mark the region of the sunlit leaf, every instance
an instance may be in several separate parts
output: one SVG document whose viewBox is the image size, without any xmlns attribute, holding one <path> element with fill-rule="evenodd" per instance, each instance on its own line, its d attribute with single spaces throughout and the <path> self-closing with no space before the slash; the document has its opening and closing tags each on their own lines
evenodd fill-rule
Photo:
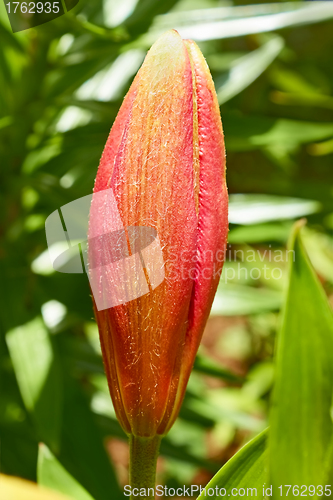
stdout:
<svg viewBox="0 0 333 500">
<path fill-rule="evenodd" d="M 206 486 L 205 489 L 197 499 L 200 500 L 207 498 L 207 493 L 212 498 L 216 500 L 224 496 L 231 496 L 231 491 L 235 488 L 240 491 L 239 496 L 243 496 L 241 488 L 244 488 L 244 495 L 248 497 L 253 496 L 257 498 L 264 498 L 263 491 L 263 486 L 267 479 L 267 453 L 266 449 L 267 435 L 267 431 L 264 431 L 246 445 L 227 462 Z"/>
<path fill-rule="evenodd" d="M 213 420 L 217 426 L 225 424 L 231 426 L 235 429 L 239 428 L 255 434 L 262 431 L 267 425 L 262 404 L 253 395 L 238 387 L 224 387 L 226 388 L 206 389 L 188 398 L 187 407 L 198 414 Z M 194 385 L 190 383 L 190 387 L 189 396 Z"/>
<path fill-rule="evenodd" d="M 251 5 L 197 10 L 167 14 L 158 18 L 151 31 L 145 38 L 145 43 L 151 43 L 158 37 L 160 33 L 168 29 L 175 28 L 183 38 L 189 38 L 200 41 L 234 37 L 256 33 L 273 31 L 288 27 L 314 23 L 333 18 L 333 6 L 330 2 L 318 1 L 313 3 L 304 3 L 292 2 Z"/>
<path fill-rule="evenodd" d="M 76 94 L 77 98 L 82 100 L 91 99 L 95 99 L 99 101 L 111 101 L 122 97 L 129 80 L 135 75 L 142 63 L 145 55 L 145 51 L 134 49 L 125 52 L 117 57 L 115 61 L 102 70 L 96 73 L 92 78 L 88 80 L 77 90 Z"/>
<path fill-rule="evenodd" d="M 114 499 L 120 494 L 116 479 L 102 442 L 102 437 L 94 421 L 87 402 L 74 382 L 67 378 L 63 385 L 64 391 L 63 412 L 62 419 L 59 413 L 62 408 L 57 384 L 61 382 L 60 374 L 54 371 L 54 350 L 41 319 L 38 318 L 33 322 L 11 331 L 7 334 L 7 340 L 21 392 L 26 405 L 35 418 L 38 434 L 41 440 L 46 441 L 61 463 L 75 479 L 94 495 L 95 500 L 108 500 L 108 490 L 112 490 Z"/>
<path fill-rule="evenodd" d="M 303 238 L 304 244 L 312 264 L 317 272 L 324 278 L 333 283 L 333 241 L 332 236 L 306 229 L 303 234 Z"/>
<path fill-rule="evenodd" d="M 89 402 L 76 382 L 66 374 L 65 381 L 63 431 L 61 438 L 60 454 L 55 455 L 57 459 L 69 474 L 86 490 L 90 493 L 95 500 L 109 500 L 110 496 L 110 492 L 112 492 L 112 498 L 116 500 L 121 500 L 122 493 L 118 485 L 116 477 L 103 443 L 103 435 L 96 423 L 94 416 L 89 407 Z"/>
<path fill-rule="evenodd" d="M 39 317 L 26 324 L 16 328 L 8 332 L 6 338 L 16 376 L 24 402 L 28 410 L 32 412 L 40 438 L 57 448 L 61 426 L 62 402 L 62 384 L 60 368 L 50 337 L 40 317 Z"/>
<path fill-rule="evenodd" d="M 278 55 L 284 46 L 284 40 L 280 37 L 276 36 L 254 51 L 235 60 L 232 64 L 227 75 L 223 75 L 216 80 L 216 88 L 219 104 L 222 104 L 230 99 L 239 93 L 252 83 L 255 79 L 259 77 Z M 221 84 L 219 83 L 221 79 L 225 81 Z"/>
<path fill-rule="evenodd" d="M 132 14 L 139 0 L 126 0 L 119 3 L 112 0 L 104 0 L 103 2 L 104 24 L 108 27 L 114 27 L 118 25 L 122 22 L 128 17 Z"/>
<path fill-rule="evenodd" d="M 57 460 L 45 444 L 41 444 L 39 448 L 38 465 L 38 483 L 42 486 L 59 492 L 76 500 L 93 500 L 93 497 L 71 476 Z"/>
<path fill-rule="evenodd" d="M 243 224 L 245 225 L 276 220 L 293 219 L 314 213 L 320 210 L 320 204 L 312 200 L 306 200 L 275 196 L 250 194 L 238 194 L 234 195 L 230 195 L 229 216 L 229 222 L 236 224 Z"/>
<path fill-rule="evenodd" d="M 90 122 L 93 116 L 91 112 L 88 110 L 72 106 L 68 106 L 70 107 L 65 108 L 56 123 L 55 128 L 57 132 L 66 132 L 77 127 L 86 125 Z M 56 150 L 54 155 L 50 155 L 50 159 L 51 158 L 59 153 Z M 23 170 L 28 170 L 24 165 Z M 47 163 L 44 159 L 43 163 Z"/>
<path fill-rule="evenodd" d="M 49 73 L 46 83 L 45 88 L 48 98 L 52 98 L 61 94 L 68 95 L 72 94 L 75 91 L 86 81 L 93 76 L 99 71 L 105 68 L 107 64 L 114 60 L 117 53 L 115 48 L 110 47 L 107 54 L 101 53 L 100 58 L 93 57 L 87 60 L 86 59 L 86 53 L 82 53 L 83 61 L 75 64 L 68 65 Z"/>
<path fill-rule="evenodd" d="M 279 494 L 278 485 L 324 485 L 331 451 L 330 442 L 333 430 L 330 412 L 332 401 L 333 371 L 333 317 L 324 292 L 309 262 L 300 237 L 299 224 L 294 228 L 292 246 L 295 252 L 295 259 L 291 266 L 289 287 L 284 308 L 283 321 L 278 339 L 275 382 L 270 420 L 270 471 L 274 494 Z M 288 493 L 284 488 L 283 497 Z"/>
<path fill-rule="evenodd" d="M 240 285 L 232 284 L 225 284 L 220 282 L 213 304 L 211 311 L 211 315 L 222 315 L 227 316 L 253 314 L 257 314 L 262 312 L 278 310 L 280 308 L 282 299 L 281 293 L 277 291 L 268 289 L 267 288 L 263 289 Z"/>
</svg>

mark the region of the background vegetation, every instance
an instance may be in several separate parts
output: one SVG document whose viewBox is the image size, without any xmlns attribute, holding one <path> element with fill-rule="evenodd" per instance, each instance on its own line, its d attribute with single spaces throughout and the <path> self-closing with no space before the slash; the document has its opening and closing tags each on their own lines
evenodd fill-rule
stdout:
<svg viewBox="0 0 333 500">
<path fill-rule="evenodd" d="M 124 435 L 114 415 L 107 388 L 86 275 L 54 273 L 48 257 L 44 225 L 47 216 L 62 205 L 91 193 L 102 149 L 123 98 L 151 43 L 165 30 L 176 27 L 182 36 L 198 41 L 214 76 L 225 131 L 230 202 L 230 230 L 228 258 L 179 419 L 162 445 L 158 482 L 172 486 L 205 483 L 243 444 L 267 427 L 271 393 L 275 371 L 273 357 L 276 333 L 280 329 L 282 337 L 295 340 L 282 371 L 288 374 L 289 385 L 278 384 L 284 413 L 298 425 L 298 412 L 290 413 L 290 403 L 300 406 L 296 361 L 300 347 L 296 339 L 321 323 L 324 338 L 330 329 L 327 311 L 315 318 L 323 303 L 301 247 L 302 263 L 288 281 L 287 242 L 294 219 L 306 216 L 309 224 L 302 231 L 303 243 L 330 302 L 333 298 L 333 95 L 333 2 L 305 2 L 238 5 L 239 1 L 195 0 L 81 0 L 74 10 L 49 23 L 12 35 L 4 5 L 0 3 L 0 113 L 1 215 L 0 284 L 0 412 L 1 472 L 35 481 L 39 482 L 72 495 L 76 500 L 122 498 L 120 487 L 127 482 L 128 451 Z M 330 379 L 329 369 L 324 374 L 316 370 L 315 395 L 309 407 L 318 407 L 327 396 L 321 390 Z M 323 435 L 315 435 L 316 457 L 322 456 L 318 442 L 331 440 L 331 427 L 322 421 Z M 296 312 L 287 329 L 281 321 L 280 307 L 286 299 L 285 315 Z M 312 412 L 305 425 L 311 434 L 319 416 Z M 321 367 L 315 345 L 302 369 L 311 369 L 311 354 Z M 272 425 L 278 426 L 280 415 L 273 414 Z M 328 342 L 317 351 L 327 352 L 332 346 Z M 310 335 L 302 350 L 312 345 Z"/>
</svg>

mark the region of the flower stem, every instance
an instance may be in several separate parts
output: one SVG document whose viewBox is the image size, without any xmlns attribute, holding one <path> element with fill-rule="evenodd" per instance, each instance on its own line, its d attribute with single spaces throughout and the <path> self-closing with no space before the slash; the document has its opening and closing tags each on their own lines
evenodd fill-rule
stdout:
<svg viewBox="0 0 333 500">
<path fill-rule="evenodd" d="M 134 488 L 145 489 L 145 496 L 140 495 L 140 499 L 147 500 L 151 500 L 155 498 L 156 465 L 161 438 L 159 435 L 152 438 L 144 438 L 131 435 L 130 438 L 130 471 L 131 500 L 136 499 L 138 494 L 134 496 L 133 491 Z"/>
</svg>

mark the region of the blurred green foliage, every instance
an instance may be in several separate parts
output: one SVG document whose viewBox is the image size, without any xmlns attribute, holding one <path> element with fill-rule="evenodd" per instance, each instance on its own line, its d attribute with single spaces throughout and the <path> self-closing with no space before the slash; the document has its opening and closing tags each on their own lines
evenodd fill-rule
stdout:
<svg viewBox="0 0 333 500">
<path fill-rule="evenodd" d="M 225 133 L 230 201 L 230 233 L 227 260 L 212 311 L 179 418 L 162 445 L 158 480 L 172 486 L 194 482 L 204 484 L 241 446 L 267 426 L 270 394 L 274 378 L 273 352 L 276 333 L 281 323 L 280 312 L 289 280 L 286 244 L 294 220 L 305 215 L 309 223 L 303 231 L 303 242 L 327 295 L 332 299 L 333 289 L 333 95 L 333 2 L 304 2 L 237 5 L 238 1 L 196 0 L 81 0 L 75 9 L 52 22 L 12 35 L 4 6 L 0 2 L 0 211 L 1 215 L 0 280 L 0 411 L 1 471 L 36 481 L 42 484 L 72 494 L 73 498 L 103 500 L 122 497 L 119 485 L 126 482 L 126 461 L 125 436 L 117 422 L 107 390 L 86 276 L 54 273 L 48 257 L 44 226 L 45 218 L 57 208 L 91 192 L 100 157 L 110 129 L 123 98 L 150 45 L 162 31 L 172 28 L 199 43 L 214 76 Z M 249 461 L 262 449 L 263 436 L 242 454 Z M 312 300 L 311 291 L 298 299 L 297 311 L 306 310 Z M 296 338 L 303 327 L 295 317 L 294 324 Z M 231 477 L 232 463 L 223 477 Z"/>
</svg>

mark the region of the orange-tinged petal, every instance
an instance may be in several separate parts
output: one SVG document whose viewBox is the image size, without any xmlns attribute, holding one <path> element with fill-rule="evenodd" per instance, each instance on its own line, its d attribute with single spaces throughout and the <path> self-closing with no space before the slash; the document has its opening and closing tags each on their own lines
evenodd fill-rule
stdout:
<svg viewBox="0 0 333 500">
<path fill-rule="evenodd" d="M 208 317 L 221 274 L 228 232 L 228 198 L 225 174 L 225 153 L 224 138 L 218 102 L 212 78 L 207 64 L 200 50 L 195 42 L 186 40 L 185 43 L 188 49 L 194 70 L 196 85 L 196 104 L 198 120 L 199 156 L 200 171 L 199 178 L 200 187 L 199 192 L 199 216 L 197 242 L 197 275 L 194 282 L 194 288 L 189 319 L 189 327 L 186 338 L 186 357 L 192 358 L 200 343 L 202 332 Z"/>
<path fill-rule="evenodd" d="M 165 265 L 165 282 L 148 294 L 124 304 L 98 313 L 102 341 L 106 370 L 114 364 L 112 385 L 119 387 L 119 396 L 133 434 L 144 436 L 154 435 L 163 417 L 173 379 L 178 379 L 180 368 L 178 357 L 183 344 L 193 284 L 189 271 L 195 254 L 197 218 L 194 196 L 193 149 L 193 130 L 192 71 L 187 51 L 180 37 L 174 30 L 167 33 L 157 41 L 149 52 L 134 82 L 135 95 L 128 111 L 128 118 L 120 120 L 124 127 L 121 140 L 114 158 L 114 162 L 108 166 L 112 172 L 111 180 L 103 184 L 97 175 L 96 186 L 109 187 L 113 190 L 124 226 L 150 226 L 157 230 L 163 251 Z M 105 151 L 102 158 L 113 158 L 114 153 Z M 106 178 L 107 169 L 103 162 L 101 177 Z"/>
<path fill-rule="evenodd" d="M 126 124 L 128 122 L 130 113 L 136 93 L 137 79 L 135 79 L 129 91 L 125 97 L 111 130 L 102 155 L 99 166 L 94 188 L 94 192 L 97 192 L 109 188 L 112 175 L 115 157 L 119 148 L 120 143 L 122 139 Z"/>
<path fill-rule="evenodd" d="M 222 267 L 228 227 L 227 218 L 227 192 L 225 180 L 225 156 L 222 126 L 214 86 L 206 63 L 198 47 L 191 41 L 183 41 L 175 30 L 163 35 L 151 48 L 128 93 L 120 110 L 105 147 L 97 175 L 94 192 L 111 189 L 119 211 L 117 216 L 107 205 L 93 200 L 90 214 L 89 233 L 90 238 L 125 227 L 128 251 L 132 249 L 128 230 L 129 226 L 150 227 L 157 231 L 163 254 L 165 278 L 156 288 L 151 280 L 150 268 L 163 265 L 153 261 L 153 255 L 148 253 L 153 262 L 146 264 L 145 274 L 150 293 L 136 294 L 137 298 L 100 311 L 95 304 L 95 315 L 98 323 L 105 367 L 111 394 L 117 415 L 125 431 L 135 436 L 148 437 L 166 433 L 176 418 L 214 296 Z M 111 238 L 95 240 L 89 247 L 89 261 L 92 270 L 99 263 L 106 261 L 111 252 L 110 247 L 115 241 Z M 124 292 L 127 284 L 120 279 L 116 282 L 118 291 Z M 100 279 L 98 286 L 101 295 L 109 293 Z M 130 274 L 131 267 L 122 269 Z M 132 285 L 138 289 L 138 282 Z"/>
<path fill-rule="evenodd" d="M 195 80 L 194 99 L 194 110 L 197 114 L 197 130 L 198 138 L 194 137 L 194 154 L 197 146 L 199 150 L 199 214 L 197 238 L 197 253 L 196 270 L 189 314 L 189 321 L 183 353 L 181 375 L 174 402 L 169 409 L 170 413 L 165 419 L 161 426 L 160 431 L 165 426 L 164 432 L 171 427 L 178 413 L 194 361 L 210 311 L 222 270 L 228 233 L 228 198 L 225 175 L 225 154 L 224 139 L 218 103 L 213 81 L 207 64 L 198 46 L 192 40 L 184 40 L 185 44 L 189 53 Z"/>
</svg>

